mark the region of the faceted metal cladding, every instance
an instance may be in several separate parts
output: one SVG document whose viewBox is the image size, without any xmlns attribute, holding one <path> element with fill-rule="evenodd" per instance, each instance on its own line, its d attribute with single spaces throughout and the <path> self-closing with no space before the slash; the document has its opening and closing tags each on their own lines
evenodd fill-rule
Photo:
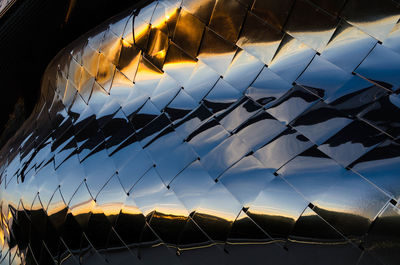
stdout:
<svg viewBox="0 0 400 265">
<path fill-rule="evenodd" d="M 161 0 L 151 2 L 112 19 L 65 48 L 50 64 L 43 78 L 41 99 L 30 118 L 1 151 L 1 190 L 0 239 L 2 264 L 293 264 L 314 264 L 395 265 L 400 261 L 400 124 L 400 11 L 395 0 L 333 0 L 329 1 L 299 0 Z"/>
</svg>

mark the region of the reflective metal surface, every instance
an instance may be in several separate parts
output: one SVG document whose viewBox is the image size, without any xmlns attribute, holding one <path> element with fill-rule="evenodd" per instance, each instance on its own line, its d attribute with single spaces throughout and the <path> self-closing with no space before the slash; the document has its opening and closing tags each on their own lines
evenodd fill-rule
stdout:
<svg viewBox="0 0 400 265">
<path fill-rule="evenodd" d="M 0 222 L 1 264 L 313 264 L 396 265 L 400 257 L 400 170 L 399 117 L 400 55 L 398 3 L 388 0 L 309 1 L 227 0 L 158 0 L 137 7 L 109 20 L 62 50 L 49 66 L 43 77 L 41 98 L 29 119 L 1 151 Z"/>
<path fill-rule="evenodd" d="M 7 11 L 16 1 L 17 0 L 1 0 L 0 3 L 0 19 Z"/>
</svg>

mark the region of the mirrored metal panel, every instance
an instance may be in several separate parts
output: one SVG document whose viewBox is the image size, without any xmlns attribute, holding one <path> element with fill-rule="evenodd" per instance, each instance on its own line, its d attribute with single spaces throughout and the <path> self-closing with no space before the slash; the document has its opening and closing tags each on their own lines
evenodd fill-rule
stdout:
<svg viewBox="0 0 400 265">
<path fill-rule="evenodd" d="M 144 2 L 100 25 L 65 48 L 52 61 L 43 76 L 41 98 L 30 117 L 0 152 L 0 264 L 188 264 L 372 265 L 398 265 L 400 249 L 400 165 L 400 73 L 399 2 L 390 0 L 322 0 L 157 0 Z"/>
</svg>

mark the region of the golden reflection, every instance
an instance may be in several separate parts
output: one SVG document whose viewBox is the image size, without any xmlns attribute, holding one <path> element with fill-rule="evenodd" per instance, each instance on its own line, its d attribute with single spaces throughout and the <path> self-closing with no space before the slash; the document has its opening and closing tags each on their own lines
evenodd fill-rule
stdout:
<svg viewBox="0 0 400 265">
<path fill-rule="evenodd" d="M 188 68 L 189 69 L 193 69 L 196 67 L 196 63 L 191 61 L 182 61 L 180 62 L 175 62 L 177 63 L 169 62 L 165 64 L 164 65 L 164 70 L 167 72 L 178 72 L 181 70 L 186 72 Z"/>
<path fill-rule="evenodd" d="M 219 34 L 225 39 L 233 43 L 235 43 L 242 27 L 243 22 L 247 13 L 245 8 L 242 4 L 237 1 L 227 0 L 218 0 L 216 2 L 210 19 L 209 26 Z"/>
<path fill-rule="evenodd" d="M 9 223 L 13 216 L 12 215 L 11 210 L 9 210 L 8 213 L 7 218 L 7 222 L 4 223 Z"/>
<path fill-rule="evenodd" d="M 134 44 L 133 27 L 133 21 L 134 17 L 135 16 L 131 15 L 127 22 L 122 38 L 122 40 L 132 45 Z"/>
<path fill-rule="evenodd" d="M 127 95 L 132 91 L 133 85 L 132 81 L 130 80 L 123 74 L 120 71 L 116 70 L 113 80 L 112 85 L 110 92 L 110 95 L 119 99 L 121 102 L 125 100 Z"/>
<path fill-rule="evenodd" d="M 90 108 L 101 113 L 111 101 L 107 92 L 122 99 L 134 91 L 133 96 L 153 90 L 166 91 L 170 82 L 158 82 L 163 79 L 171 78 L 174 87 L 184 86 L 195 71 L 208 74 L 198 74 L 196 78 L 209 80 L 208 75 L 228 80 L 229 75 L 225 75 L 227 68 L 232 75 L 239 75 L 243 72 L 250 71 L 254 62 L 262 61 L 282 64 L 284 69 L 296 66 L 296 60 L 313 48 L 318 50 L 325 45 L 334 28 L 325 30 L 313 31 L 306 28 L 296 28 L 281 42 L 282 32 L 275 32 L 251 15 L 255 5 L 247 10 L 238 2 L 233 3 L 232 14 L 225 12 L 223 2 L 228 4 L 229 0 L 220 1 L 208 0 L 183 0 L 183 10 L 179 5 L 163 6 L 164 2 L 156 2 L 156 9 L 147 21 L 133 16 L 129 17 L 122 39 L 109 30 L 99 34 L 82 48 L 82 65 L 72 59 L 59 67 L 60 74 L 57 78 L 57 90 L 62 97 L 67 111 L 76 94 L 93 88 Z M 174 229 L 180 225 L 184 226 L 188 220 L 196 225 L 201 232 L 230 230 L 235 221 L 240 221 L 244 218 L 250 218 L 260 228 L 266 223 L 272 227 L 277 223 L 281 226 L 293 228 L 301 213 L 294 200 L 290 201 L 288 207 L 282 202 L 281 193 L 272 190 L 266 191 L 257 205 L 246 211 L 247 217 L 230 193 L 225 199 L 220 189 L 212 199 L 204 201 L 197 198 L 182 202 L 171 201 L 172 197 L 155 198 L 150 193 L 161 194 L 166 188 L 154 173 L 157 182 L 133 189 L 131 205 L 127 205 L 125 193 L 118 199 L 111 188 L 105 200 L 114 202 L 101 203 L 92 199 L 86 190 L 81 197 L 74 194 L 72 200 L 79 202 L 68 208 L 62 199 L 51 201 L 46 210 L 47 214 L 51 221 L 62 227 L 66 213 L 74 215 L 80 225 L 87 224 L 92 213 L 98 217 L 89 220 L 95 222 L 100 219 L 105 220 L 104 216 L 113 221 L 119 216 L 126 218 L 119 236 L 134 225 L 132 220 L 143 220 L 150 228 Z M 361 203 L 335 200 L 338 198 L 323 197 L 313 203 L 329 217 L 350 220 L 355 217 L 373 216 Z M 3 193 L 2 198 L 9 205 L 18 205 L 18 212 L 30 212 L 23 206 L 31 206 L 30 210 L 44 212 L 42 203 L 32 183 L 19 184 L 16 179 L 11 179 L 10 190 L 24 190 L 24 197 L 19 193 Z M 208 241 L 181 246 L 177 249 L 182 251 L 207 248 L 219 245 L 253 245 L 282 244 L 287 243 L 287 239 L 274 240 L 246 238 L 239 233 L 239 239 L 231 238 L 225 242 L 216 242 Z M 369 36 L 351 25 L 330 39 L 332 43 L 336 42 L 339 50 L 351 41 L 356 41 Z M 218 157 L 211 162 L 215 164 L 232 165 L 238 160 L 234 153 L 241 148 L 237 141 L 232 141 L 223 151 L 219 150 Z M 4 246 L 12 233 L 13 219 L 12 211 L 4 209 L 0 216 L 0 246 Z M 341 245 L 350 244 L 347 240 L 300 237 L 290 237 L 289 242 L 313 245 Z M 356 24 L 375 34 L 380 26 L 373 22 L 364 21 Z M 177 246 L 165 244 L 162 238 L 150 242 L 152 248 L 163 245 L 173 249 Z M 194 209 L 190 217 L 188 211 L 179 203 L 187 203 L 203 206 Z M 387 17 L 378 21 L 385 29 L 396 17 Z M 188 189 L 181 192 L 171 194 L 185 200 L 188 192 L 201 192 Z M 243 173 L 255 169 L 259 165 L 246 165 L 239 168 Z M 212 135 L 200 142 L 205 146 L 220 136 Z M 246 119 L 235 112 L 231 112 L 232 122 Z M 269 159 L 279 159 L 279 152 L 266 152 Z M 76 1 L 71 0 L 66 20 L 70 17 L 71 7 Z M 147 132 L 143 129 L 133 136 L 141 137 Z M 246 12 L 255 21 L 244 21 Z M 148 115 L 145 106 L 138 117 Z M 200 114 L 209 117 L 220 119 L 219 115 Z M 172 127 L 178 133 L 179 122 Z M 133 200 L 140 203 L 142 209 L 133 204 Z M 104 231 L 100 230 L 97 234 L 104 237 Z M 137 148 L 143 150 L 140 139 Z M 114 161 L 125 158 L 117 155 Z M 81 166 L 87 166 L 86 162 L 79 161 Z M 233 46 L 240 32 L 241 38 Z M 97 132 L 104 129 L 100 123 Z M 207 70 L 196 69 L 200 65 Z M 128 138 L 122 134 L 115 137 Z M 206 237 L 214 238 L 211 232 Z M 220 104 L 224 100 L 216 97 Z M 163 109 L 156 104 L 157 111 Z M 273 113 L 276 119 L 280 113 Z M 244 214 L 237 217 L 237 211 Z M 16 247 L 9 252 L 16 253 Z M 92 168 L 84 168 L 85 173 Z M 157 96 L 161 93 L 147 94 Z M 69 252 L 64 260 L 71 256 Z M 310 214 L 303 212 L 303 217 Z M 241 48 L 247 52 L 240 53 Z M 223 130 L 221 134 L 229 134 Z M 133 143 L 126 140 L 127 145 Z M 181 104 L 178 97 L 177 105 Z"/>
<path fill-rule="evenodd" d="M 368 220 L 368 222 L 373 222 L 374 219 L 376 214 L 375 212 L 368 212 L 368 209 L 360 208 L 362 207 L 359 206 L 363 204 L 357 204 L 344 203 L 339 200 L 334 201 L 324 200 L 317 200 L 316 202 L 315 200 L 315 205 L 322 210 L 325 211 L 342 215 L 347 215 L 346 219 L 354 218 L 358 219 L 360 223 L 363 221 Z M 340 198 L 343 199 L 347 199 L 344 197 Z M 360 219 L 365 219 L 363 220 Z"/>
<path fill-rule="evenodd" d="M 196 215 L 200 215 L 204 218 L 206 218 L 208 222 L 220 222 L 222 221 L 231 223 L 235 220 L 237 216 L 234 214 L 226 211 L 220 210 L 215 210 L 208 208 L 201 207 L 196 211 Z"/>
<path fill-rule="evenodd" d="M 123 206 L 121 210 L 121 213 L 128 215 L 142 215 L 142 213 L 136 206 L 124 205 Z"/>
<path fill-rule="evenodd" d="M 68 8 L 64 21 L 64 23 L 68 23 L 69 19 L 74 8 L 76 4 L 77 0 L 70 0 L 69 3 Z"/>
<path fill-rule="evenodd" d="M 118 67 L 123 74 L 132 81 L 134 81 L 136 73 L 139 63 L 141 55 L 141 50 L 132 45 L 128 42 L 124 40 L 123 39 L 122 44 L 120 59 L 118 65 Z"/>
<path fill-rule="evenodd" d="M 58 201 L 56 202 L 51 202 L 49 206 L 48 205 L 47 214 L 50 216 L 57 213 L 61 211 L 66 207 L 64 202 L 62 201 Z"/>
<path fill-rule="evenodd" d="M 155 28 L 151 30 L 150 37 L 148 45 L 148 53 L 154 63 L 160 68 L 162 68 L 168 46 L 168 36 L 160 30 Z"/>
<path fill-rule="evenodd" d="M 204 34 L 204 38 L 201 45 L 200 49 L 199 54 L 203 56 L 207 55 L 211 56 L 219 54 L 229 54 L 233 53 L 237 50 L 236 46 L 228 42 L 222 38 L 217 34 L 211 30 L 207 28 Z"/>
<path fill-rule="evenodd" d="M 148 38 L 148 37 L 150 30 L 150 25 L 142 21 L 136 17 L 135 16 L 134 23 L 134 44 L 143 49 L 146 49 Z"/>
<path fill-rule="evenodd" d="M 179 8 L 175 5 L 164 5 L 160 3 L 159 3 L 156 10 L 153 15 L 151 23 L 153 28 L 157 28 L 164 32 L 164 33 L 168 34 L 168 29 L 164 28 L 167 27 L 172 27 L 171 23 L 174 18 L 176 19 L 176 17 L 179 12 Z"/>
<path fill-rule="evenodd" d="M 159 58 L 164 58 L 166 54 L 166 50 L 164 49 L 154 54 L 154 57 Z"/>
<path fill-rule="evenodd" d="M 283 33 L 263 23 L 260 18 L 256 16 L 251 13 L 248 13 L 240 34 L 239 38 L 236 44 L 251 54 L 257 57 L 263 62 L 268 65 L 276 51 L 282 39 Z"/>
<path fill-rule="evenodd" d="M 210 18 L 215 5 L 216 0 L 183 0 L 182 5 L 182 6 L 192 14 L 199 18 L 203 21 L 205 22 L 209 21 Z"/>
<path fill-rule="evenodd" d="M 125 47 L 132 47 L 132 44 L 127 41 L 128 40 L 122 39 L 122 46 Z"/>
<path fill-rule="evenodd" d="M 142 81 L 150 81 L 159 80 L 161 77 L 163 73 L 146 59 L 142 56 L 138 67 L 137 72 L 135 79 L 135 83 Z"/>
<path fill-rule="evenodd" d="M 186 54 L 179 48 L 175 44 L 171 44 L 168 50 L 164 65 L 163 70 L 167 73 L 183 86 L 183 85 L 187 80 L 197 65 L 197 61 L 192 58 Z"/>
<path fill-rule="evenodd" d="M 90 200 L 82 202 L 71 207 L 70 208 L 72 215 L 77 216 L 83 214 L 91 213 L 96 204 L 94 201 L 95 200 L 90 199 Z"/>
<path fill-rule="evenodd" d="M 31 207 L 31 211 L 37 211 L 44 208 L 39 199 L 38 198 L 37 196 L 36 198 L 32 204 Z"/>
<path fill-rule="evenodd" d="M 3 226 L 4 225 L 0 226 L 0 244 L 1 250 L 4 246 L 4 242 L 5 243 L 4 239 L 5 235 L 3 230 Z"/>
<path fill-rule="evenodd" d="M 93 214 L 99 214 L 103 213 L 105 216 L 109 216 L 118 215 L 120 212 L 123 205 L 123 203 L 118 203 L 115 202 L 111 203 L 107 203 L 99 205 L 95 205 L 95 206 L 92 211 Z"/>
<path fill-rule="evenodd" d="M 152 29 L 156 29 L 156 28 L 166 34 L 168 34 L 167 23 L 165 6 L 160 3 L 159 2 L 157 6 L 155 9 L 151 19 L 151 27 Z"/>
<path fill-rule="evenodd" d="M 9 220 L 6 221 L 4 216 L 3 213 L 0 212 L 0 246 L 1 247 L 0 249 L 3 249 L 5 242 L 5 236 L 8 236 L 10 231 L 9 232 L 7 223 Z M 1 206 L 0 208 L 1 210 Z"/>
<path fill-rule="evenodd" d="M 220 37 L 212 31 L 207 29 L 204 36 L 199 52 L 198 58 L 213 69 L 219 74 L 223 75 L 231 62 L 235 54 L 237 47 L 226 41 Z"/>
<path fill-rule="evenodd" d="M 156 211 L 153 215 L 159 218 L 174 220 L 186 220 L 188 213 L 185 208 L 183 208 L 173 207 L 176 205 L 172 205 L 172 207 L 168 207 L 166 204 L 156 207 Z"/>
<path fill-rule="evenodd" d="M 168 30 L 168 34 L 169 36 L 173 36 L 174 34 L 177 21 L 180 12 L 180 8 L 175 8 L 171 11 L 170 12 L 166 12 L 166 21 Z"/>
<path fill-rule="evenodd" d="M 99 63 L 98 72 L 96 76 L 96 81 L 108 92 L 110 88 L 113 76 L 115 71 L 115 66 L 105 57 L 107 56 L 102 53 L 101 52 Z"/>
<path fill-rule="evenodd" d="M 180 46 L 183 50 L 191 56 L 194 57 L 197 55 L 197 52 L 200 45 L 204 30 L 205 26 L 198 18 L 189 13 L 184 10 L 181 10 L 175 29 L 173 40 L 176 44 Z"/>
<path fill-rule="evenodd" d="M 286 210 L 279 208 L 270 207 L 266 206 L 256 206 L 258 207 L 253 207 L 251 208 L 251 212 L 248 213 L 252 215 L 257 215 L 264 219 L 281 219 L 286 221 L 284 222 L 295 222 L 296 219 L 297 221 L 298 216 L 293 214 L 290 212 Z"/>
</svg>

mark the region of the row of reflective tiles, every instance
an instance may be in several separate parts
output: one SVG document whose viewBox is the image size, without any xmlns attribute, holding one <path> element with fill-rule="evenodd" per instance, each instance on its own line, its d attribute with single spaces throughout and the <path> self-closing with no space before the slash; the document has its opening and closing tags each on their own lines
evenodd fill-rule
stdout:
<svg viewBox="0 0 400 265">
<path fill-rule="evenodd" d="M 271 262 L 281 264 L 326 263 L 363 264 L 395 264 L 396 256 L 393 251 L 398 243 L 399 210 L 398 155 L 398 101 L 400 44 L 397 38 L 399 11 L 393 1 L 348 1 L 326 2 L 317 6 L 311 1 L 284 1 L 278 5 L 268 1 L 155 1 L 144 7 L 114 18 L 63 50 L 50 66 L 43 79 L 42 97 L 30 119 L 2 151 L 2 226 L 5 240 L 2 244 L 3 263 L 92 262 L 124 263 L 129 260 L 147 264 L 162 263 L 208 263 Z"/>
</svg>

